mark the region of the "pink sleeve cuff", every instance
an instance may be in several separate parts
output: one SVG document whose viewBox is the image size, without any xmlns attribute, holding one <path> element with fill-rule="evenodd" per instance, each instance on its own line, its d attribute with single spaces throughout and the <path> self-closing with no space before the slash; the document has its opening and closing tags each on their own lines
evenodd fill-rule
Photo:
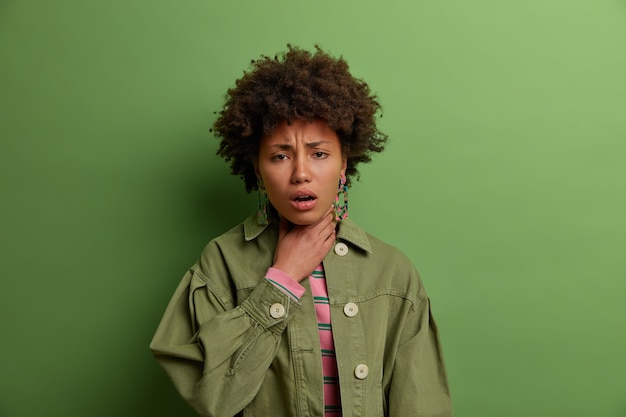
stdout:
<svg viewBox="0 0 626 417">
<path fill-rule="evenodd" d="M 279 289 L 292 298 L 298 302 L 303 295 L 306 289 L 282 271 L 278 269 L 270 267 L 265 274 L 265 278 L 268 280 Z"/>
</svg>

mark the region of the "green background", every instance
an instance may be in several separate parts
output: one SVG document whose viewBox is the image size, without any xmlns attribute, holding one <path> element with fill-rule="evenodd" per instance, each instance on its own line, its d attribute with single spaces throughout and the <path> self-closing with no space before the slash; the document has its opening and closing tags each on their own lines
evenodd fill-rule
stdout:
<svg viewBox="0 0 626 417">
<path fill-rule="evenodd" d="M 314 2 L 278 1 L 0 1 L 0 10 L 0 416 L 193 416 L 151 357 L 147 346 L 168 300 L 186 268 L 192 264 L 207 241 L 239 222 L 255 208 L 255 198 L 214 154 L 218 144 L 208 131 L 225 92 L 253 58 L 285 49 L 288 42 L 310 49 L 316 42 L 333 54 L 346 57 L 355 75 L 366 79 L 385 107 L 381 127 L 391 137 L 388 149 L 362 170 L 362 179 L 350 190 L 350 216 L 370 232 L 404 250 L 419 268 L 431 296 L 443 339 L 456 417 L 626 416 L 626 124 L 626 2 L 614 0 L 576 0 L 318 1 Z"/>
</svg>

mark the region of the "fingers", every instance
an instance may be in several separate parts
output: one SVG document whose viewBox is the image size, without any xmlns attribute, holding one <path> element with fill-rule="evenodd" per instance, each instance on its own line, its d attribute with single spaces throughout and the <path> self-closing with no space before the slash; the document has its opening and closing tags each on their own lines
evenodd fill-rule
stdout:
<svg viewBox="0 0 626 417">
<path fill-rule="evenodd" d="M 325 232 L 327 229 L 327 239 L 332 237 L 334 240 L 336 229 L 336 225 L 337 223 L 335 217 L 334 211 L 334 207 L 332 205 L 323 217 L 322 221 L 325 225 Z"/>
<path fill-rule="evenodd" d="M 326 211 L 322 217 L 316 222 L 312 225 L 311 226 L 322 223 L 326 221 L 332 221 L 334 218 L 334 216 L 332 215 L 334 212 L 332 204 Z"/>
<path fill-rule="evenodd" d="M 320 219 L 311 225 L 295 225 L 291 223 L 284 217 L 280 217 L 278 232 L 278 240 L 276 247 L 273 266 L 281 270 L 299 282 L 307 276 L 324 258 L 332 246 L 336 238 L 336 223 L 333 209 L 331 206 Z"/>
<path fill-rule="evenodd" d="M 319 225 L 324 228 L 330 224 L 334 225 L 335 221 L 334 216 L 333 206 L 331 206 L 319 220 L 310 227 L 314 227 Z"/>
</svg>

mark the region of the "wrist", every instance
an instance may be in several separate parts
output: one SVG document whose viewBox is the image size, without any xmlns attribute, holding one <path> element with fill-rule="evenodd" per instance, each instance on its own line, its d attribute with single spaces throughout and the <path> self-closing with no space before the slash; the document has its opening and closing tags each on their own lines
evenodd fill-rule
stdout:
<svg viewBox="0 0 626 417">
<path fill-rule="evenodd" d="M 304 295 L 305 291 L 304 287 L 282 271 L 273 267 L 270 267 L 265 274 L 265 278 L 267 279 L 284 292 L 289 295 L 297 301 Z"/>
<path fill-rule="evenodd" d="M 281 263 L 277 263 L 273 265 L 272 264 L 271 268 L 277 271 L 287 277 L 297 282 L 303 281 L 304 277 L 300 277 L 298 276 L 298 272 L 280 264 Z"/>
</svg>

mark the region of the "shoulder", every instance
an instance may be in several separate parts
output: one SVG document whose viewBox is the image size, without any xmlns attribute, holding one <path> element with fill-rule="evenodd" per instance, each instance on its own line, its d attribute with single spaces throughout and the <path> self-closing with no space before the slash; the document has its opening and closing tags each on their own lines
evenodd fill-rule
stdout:
<svg viewBox="0 0 626 417">
<path fill-rule="evenodd" d="M 253 231 L 254 237 L 250 238 L 250 230 L 248 226 L 250 217 L 234 227 L 213 239 L 205 246 L 195 267 L 206 277 L 245 277 L 255 277 L 255 279 L 239 278 L 238 285 L 244 286 L 253 285 L 256 281 L 256 275 L 263 275 L 270 262 L 277 233 L 272 225 Z"/>
<path fill-rule="evenodd" d="M 409 258 L 398 248 L 367 232 L 351 220 L 346 220 L 341 223 L 338 235 L 338 239 L 344 241 L 360 250 L 368 260 L 385 263 L 394 264 L 400 267 L 405 268 L 413 269 L 413 265 Z"/>
<path fill-rule="evenodd" d="M 338 238 L 350 245 L 357 254 L 352 257 L 352 269 L 373 284 L 378 287 L 382 286 L 396 289 L 400 291 L 416 294 L 418 298 L 424 298 L 426 294 L 419 273 L 408 256 L 398 248 L 363 230 L 353 222 L 347 220 L 341 226 Z"/>
<path fill-rule="evenodd" d="M 206 244 L 201 253 L 200 259 L 201 261 L 206 258 L 212 258 L 218 255 L 224 249 L 229 251 L 234 249 L 241 245 L 241 242 L 244 241 L 243 228 L 243 224 L 241 223 L 218 236 L 215 237 Z"/>
<path fill-rule="evenodd" d="M 257 224 L 255 215 L 252 215 L 247 218 L 235 226 L 218 236 L 212 239 L 205 247 L 201 256 L 213 256 L 215 252 L 219 252 L 226 257 L 230 254 L 238 255 L 240 252 L 249 250 L 256 246 L 257 242 L 266 240 L 268 236 L 272 234 L 271 230 L 273 226 L 261 226 Z"/>
<path fill-rule="evenodd" d="M 206 250 L 212 246 L 234 245 L 238 245 L 245 240 L 244 235 L 244 223 L 242 222 L 235 226 L 216 237 L 210 240 L 205 249 Z"/>
<path fill-rule="evenodd" d="M 404 267 L 408 267 L 413 268 L 413 264 L 407 255 L 402 250 L 391 244 L 386 242 L 375 236 L 369 233 L 366 233 L 372 247 L 372 253 L 378 257 L 386 259 L 390 262 L 397 263 Z"/>
</svg>

